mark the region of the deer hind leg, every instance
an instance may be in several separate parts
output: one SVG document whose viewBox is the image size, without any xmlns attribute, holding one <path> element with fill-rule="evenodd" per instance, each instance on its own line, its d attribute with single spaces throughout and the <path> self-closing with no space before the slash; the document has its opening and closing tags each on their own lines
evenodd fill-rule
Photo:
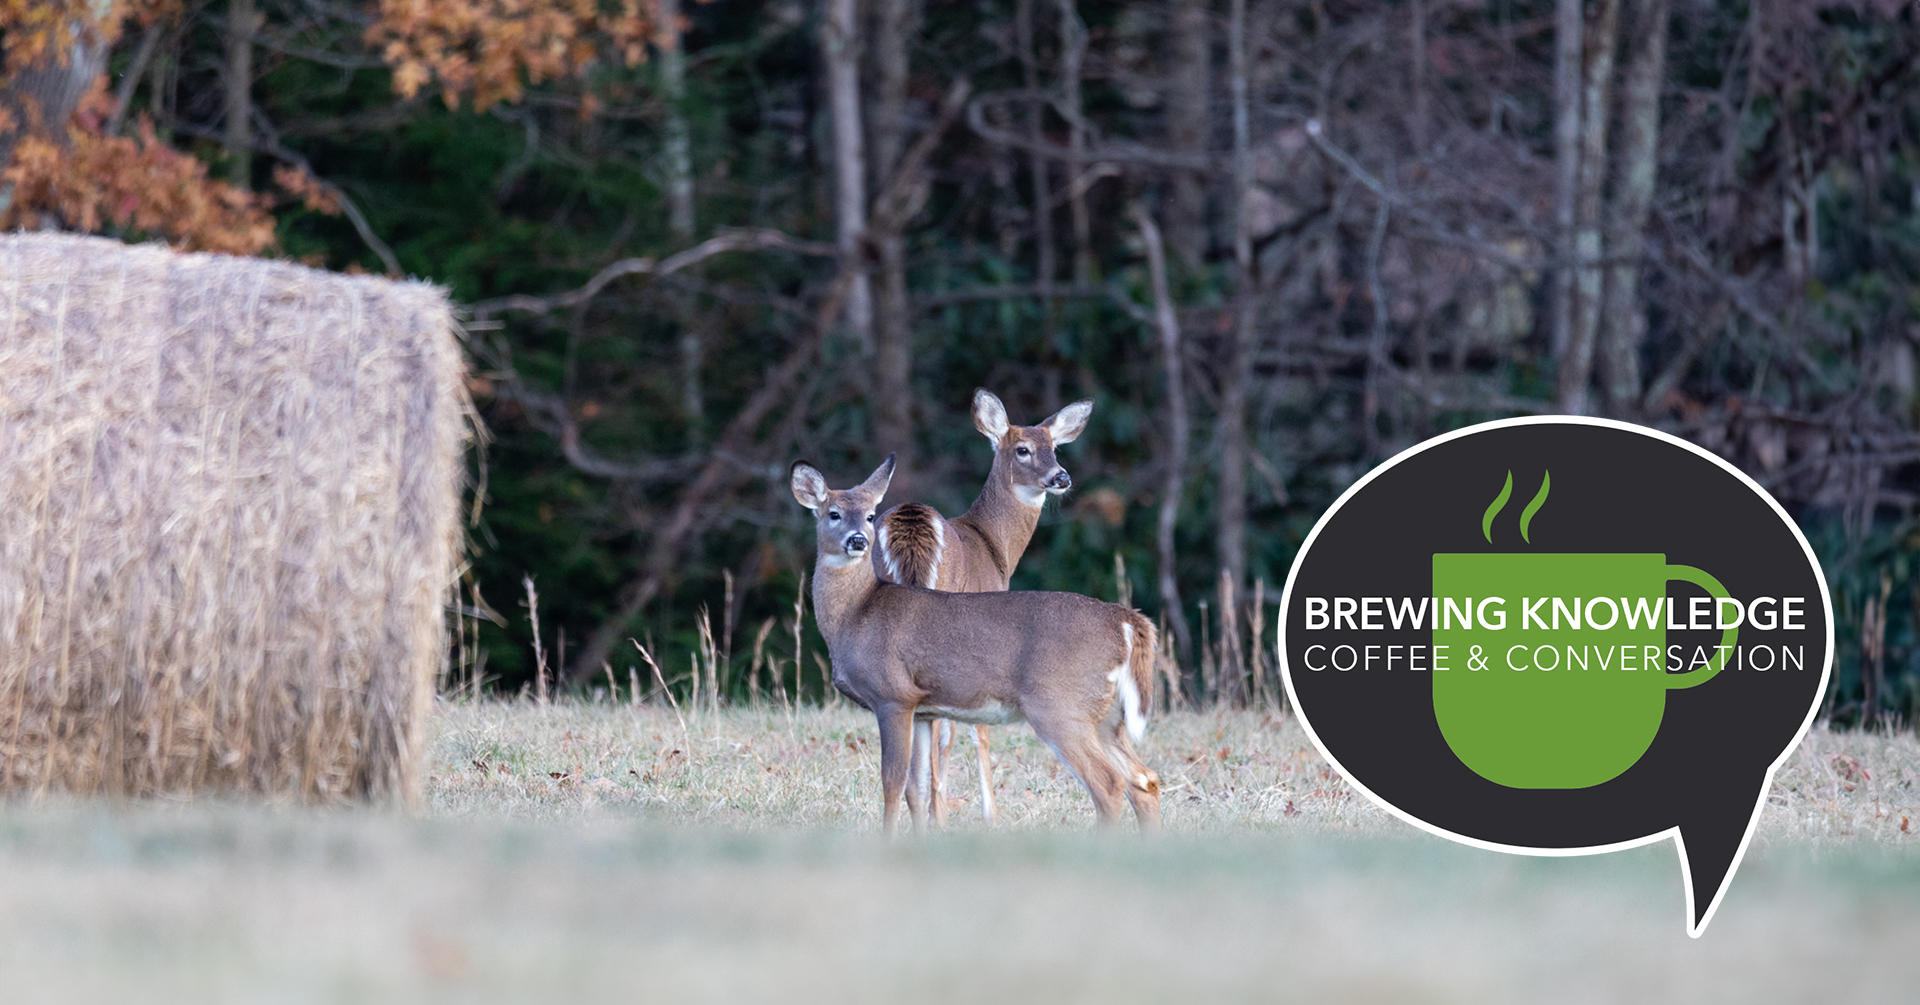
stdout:
<svg viewBox="0 0 1920 1005">
<path fill-rule="evenodd" d="M 883 831 L 889 835 L 897 834 L 902 798 L 909 782 L 913 727 L 912 708 L 903 706 L 883 705 L 876 707 L 881 749 L 881 778 L 883 790 Z"/>
<path fill-rule="evenodd" d="M 1091 724 L 1075 724 L 1056 730 L 1037 720 L 1033 720 L 1035 731 L 1086 788 L 1092 798 L 1099 823 L 1103 828 L 1115 825 L 1125 801 L 1125 780 L 1108 757 L 1096 727 Z"/>
<path fill-rule="evenodd" d="M 910 818 L 915 832 L 923 829 L 928 815 L 933 747 L 930 721 L 915 720 L 911 728 L 910 781 L 905 793 Z"/>
<path fill-rule="evenodd" d="M 942 719 L 933 724 L 934 741 L 930 750 L 930 772 L 928 792 L 931 821 L 934 826 L 944 828 L 946 824 L 947 810 L 945 791 L 945 777 L 953 740 L 953 725 L 951 720 Z"/>
<path fill-rule="evenodd" d="M 1158 832 L 1161 824 L 1159 791 L 1160 783 L 1157 774 L 1139 758 L 1133 747 L 1123 721 L 1116 721 L 1112 726 L 1106 741 L 1106 751 L 1108 760 L 1120 774 L 1126 798 L 1134 810 L 1140 829 L 1144 832 Z"/>
<path fill-rule="evenodd" d="M 988 735 L 989 727 L 983 724 L 976 724 L 973 728 L 979 783 L 981 794 L 981 807 L 983 820 L 990 825 L 996 823 L 997 815 L 994 799 Z"/>
</svg>

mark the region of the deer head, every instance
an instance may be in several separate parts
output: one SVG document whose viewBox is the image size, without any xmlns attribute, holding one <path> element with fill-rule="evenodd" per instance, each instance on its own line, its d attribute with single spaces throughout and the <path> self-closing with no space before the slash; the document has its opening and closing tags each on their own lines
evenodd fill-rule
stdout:
<svg viewBox="0 0 1920 1005">
<path fill-rule="evenodd" d="M 828 487 L 824 476 L 818 469 L 803 461 L 796 462 L 791 469 L 791 487 L 797 501 L 815 514 L 818 561 L 830 567 L 839 568 L 867 560 L 872 541 L 871 535 L 879 504 L 889 486 L 895 465 L 894 455 L 890 454 L 865 482 L 852 488 L 836 491 Z"/>
<path fill-rule="evenodd" d="M 1055 448 L 1075 440 L 1086 427 L 1093 407 L 1092 400 L 1081 400 L 1068 405 L 1040 424 L 1033 426 L 1010 426 L 1002 400 L 985 389 L 976 389 L 973 401 L 973 417 L 976 428 L 993 443 L 996 453 L 990 480 L 1003 479 L 1019 501 L 1028 506 L 1039 507 L 1048 495 L 1062 495 L 1072 487 L 1072 478 L 1056 459 Z"/>
</svg>

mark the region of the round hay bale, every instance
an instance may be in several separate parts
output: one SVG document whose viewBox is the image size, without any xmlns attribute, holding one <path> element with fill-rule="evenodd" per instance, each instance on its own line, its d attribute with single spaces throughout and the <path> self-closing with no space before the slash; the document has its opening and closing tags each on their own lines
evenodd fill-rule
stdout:
<svg viewBox="0 0 1920 1005">
<path fill-rule="evenodd" d="M 0 237 L 0 791 L 124 794 L 227 792 L 326 801 L 354 798 L 415 802 L 433 689 L 447 651 L 446 603 L 460 552 L 459 508 L 469 427 L 464 364 L 444 292 L 426 284 L 330 274 L 280 262 L 173 251 L 94 238 L 31 234 Z"/>
</svg>

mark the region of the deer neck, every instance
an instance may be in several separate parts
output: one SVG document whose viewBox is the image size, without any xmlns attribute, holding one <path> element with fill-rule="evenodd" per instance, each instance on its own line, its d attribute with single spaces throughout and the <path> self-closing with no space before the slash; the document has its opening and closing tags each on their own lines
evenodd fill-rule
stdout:
<svg viewBox="0 0 1920 1005">
<path fill-rule="evenodd" d="M 817 553 L 815 575 L 812 590 L 816 620 L 823 636 L 831 648 L 842 632 L 850 623 L 855 612 L 866 603 L 879 584 L 869 555 L 850 561 L 843 557 L 834 558 Z"/>
<path fill-rule="evenodd" d="M 1002 573 L 1009 575 L 1035 533 L 1045 497 L 1044 491 L 1039 492 L 1036 502 L 1028 502 L 1012 481 L 1010 466 L 996 449 L 995 459 L 988 478 L 979 496 L 963 516 L 981 535 L 995 553 L 992 557 Z"/>
</svg>

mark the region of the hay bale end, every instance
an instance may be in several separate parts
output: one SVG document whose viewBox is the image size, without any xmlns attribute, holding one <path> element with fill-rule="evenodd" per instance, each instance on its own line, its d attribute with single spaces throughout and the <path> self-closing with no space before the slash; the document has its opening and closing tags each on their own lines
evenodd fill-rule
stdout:
<svg viewBox="0 0 1920 1005">
<path fill-rule="evenodd" d="M 444 292 L 426 284 L 330 274 L 281 262 L 200 254 L 65 235 L 0 236 L 0 791 L 127 795 L 218 792 L 323 800 L 415 801 L 433 688 L 447 651 L 446 603 L 461 545 L 459 511 L 469 431 L 464 362 Z"/>
</svg>

